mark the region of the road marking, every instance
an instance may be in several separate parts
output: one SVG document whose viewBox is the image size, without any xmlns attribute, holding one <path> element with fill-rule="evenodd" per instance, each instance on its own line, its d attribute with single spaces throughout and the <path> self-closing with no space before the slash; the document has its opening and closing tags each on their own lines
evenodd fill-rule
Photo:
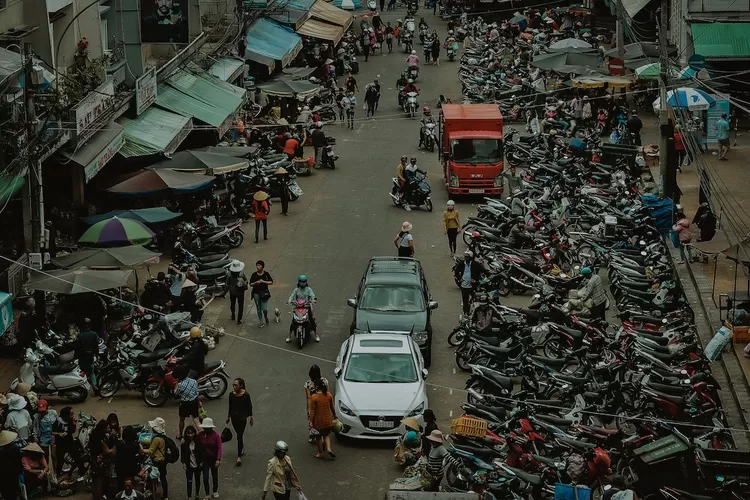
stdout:
<svg viewBox="0 0 750 500">
<path fill-rule="evenodd" d="M 452 370 L 453 374 L 454 374 L 458 373 L 456 371 L 456 369 L 455 366 Z"/>
<path fill-rule="evenodd" d="M 453 389 L 449 389 L 449 395 L 453 395 Z"/>
<path fill-rule="evenodd" d="M 453 416 L 453 410 L 450 410 L 449 415 L 450 418 L 454 417 Z"/>
</svg>

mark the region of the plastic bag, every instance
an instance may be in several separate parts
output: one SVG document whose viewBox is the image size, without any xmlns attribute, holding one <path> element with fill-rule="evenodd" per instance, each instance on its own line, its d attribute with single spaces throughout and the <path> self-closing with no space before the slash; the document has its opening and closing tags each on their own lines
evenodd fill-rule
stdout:
<svg viewBox="0 0 750 500">
<path fill-rule="evenodd" d="M 207 418 L 208 418 L 208 413 L 205 407 L 201 404 L 199 408 L 198 415 L 201 422 Z"/>
<path fill-rule="evenodd" d="M 586 461 L 584 457 L 578 454 L 573 454 L 568 458 L 566 470 L 570 478 L 574 481 L 578 482 L 585 478 L 588 471 L 588 466 Z M 554 496 L 557 498 L 557 495 Z"/>
<path fill-rule="evenodd" d="M 233 437 L 233 433 L 229 427 L 225 427 L 221 433 L 221 437 L 222 443 L 226 443 L 231 441 Z"/>
<path fill-rule="evenodd" d="M 704 352 L 709 361 L 715 361 L 720 357 L 723 350 L 732 340 L 733 334 L 732 330 L 726 326 L 722 326 L 717 332 L 707 345 Z"/>
</svg>

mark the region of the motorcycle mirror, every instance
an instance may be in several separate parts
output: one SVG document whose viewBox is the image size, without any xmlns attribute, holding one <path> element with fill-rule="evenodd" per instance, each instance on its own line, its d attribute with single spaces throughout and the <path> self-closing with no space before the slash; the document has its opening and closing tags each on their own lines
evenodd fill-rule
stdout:
<svg viewBox="0 0 750 500">
<path fill-rule="evenodd" d="M 681 375 L 688 375 L 688 374 L 687 370 L 683 369 L 680 372 Z"/>
<path fill-rule="evenodd" d="M 646 244 L 647 243 L 643 240 L 639 240 L 639 245 L 641 246 L 645 246 Z"/>
<path fill-rule="evenodd" d="M 540 294 L 535 294 L 533 297 L 533 298 L 538 300 L 539 298 L 540 300 L 541 296 Z"/>
<path fill-rule="evenodd" d="M 683 379 L 681 382 L 682 384 L 686 386 L 691 385 L 691 380 L 689 379 Z"/>
<path fill-rule="evenodd" d="M 429 309 L 434 309 L 438 308 L 438 302 L 436 301 L 429 301 L 428 306 Z"/>
<path fill-rule="evenodd" d="M 664 318 L 660 321 L 664 324 L 667 324 L 668 322 L 669 321 L 665 318 Z"/>
<path fill-rule="evenodd" d="M 340 367 L 336 367 L 334 370 L 334 375 L 337 379 L 340 378 L 341 374 L 342 371 Z"/>
<path fill-rule="evenodd" d="M 428 376 L 429 371 L 427 369 L 423 369 L 422 372 L 423 379 L 426 379 Z"/>
<path fill-rule="evenodd" d="M 349 307 L 356 308 L 357 303 L 355 298 L 351 298 L 347 300 L 347 304 Z"/>
<path fill-rule="evenodd" d="M 558 276 L 561 278 L 566 278 L 568 277 L 567 274 L 563 273 L 562 273 Z"/>
<path fill-rule="evenodd" d="M 640 254 L 641 256 L 645 257 L 647 256 L 647 252 L 643 251 L 641 251 Z"/>
<path fill-rule="evenodd" d="M 577 271 L 579 271 L 581 269 L 580 266 L 576 265 L 575 267 L 574 265 L 574 270 Z"/>
</svg>

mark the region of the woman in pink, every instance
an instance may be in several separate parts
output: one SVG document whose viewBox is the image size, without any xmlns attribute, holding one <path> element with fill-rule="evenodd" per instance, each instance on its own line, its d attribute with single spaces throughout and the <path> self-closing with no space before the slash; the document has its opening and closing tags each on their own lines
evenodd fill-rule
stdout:
<svg viewBox="0 0 750 500">
<path fill-rule="evenodd" d="M 677 220 L 676 224 L 672 228 L 678 235 L 681 260 L 678 264 L 684 264 L 686 257 L 686 247 L 685 245 L 690 243 L 692 239 L 692 235 L 690 229 L 690 223 L 683 212 L 678 212 L 676 216 Z M 689 247 L 687 247 L 687 256 L 692 260 L 691 251 Z"/>
<path fill-rule="evenodd" d="M 206 493 L 204 500 L 209 500 L 209 491 L 208 478 L 210 470 L 212 478 L 212 498 L 219 498 L 218 487 L 219 478 L 218 471 L 222 456 L 222 442 L 220 434 L 216 432 L 212 418 L 205 418 L 201 425 L 202 431 L 197 435 L 203 447 L 203 464 L 202 462 L 204 490 Z"/>
</svg>

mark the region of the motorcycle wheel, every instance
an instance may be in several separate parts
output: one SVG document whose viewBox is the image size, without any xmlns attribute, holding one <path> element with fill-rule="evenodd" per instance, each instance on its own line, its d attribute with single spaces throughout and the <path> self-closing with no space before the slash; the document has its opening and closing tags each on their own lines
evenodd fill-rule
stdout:
<svg viewBox="0 0 750 500">
<path fill-rule="evenodd" d="M 448 344 L 452 347 L 456 347 L 462 343 L 465 335 L 464 331 L 461 329 L 455 329 L 449 336 L 447 340 Z"/>
<path fill-rule="evenodd" d="M 480 382 L 476 381 L 470 387 L 470 389 L 477 393 L 481 395 L 486 395 L 487 391 L 484 388 Z M 482 404 L 482 402 L 478 400 L 469 392 L 467 395 L 467 403 L 474 405 L 478 404 Z"/>
<path fill-rule="evenodd" d="M 434 143 L 431 139 L 428 141 L 427 148 L 430 152 L 434 152 Z"/>
<path fill-rule="evenodd" d="M 576 254 L 579 262 L 581 266 L 586 266 L 590 267 L 594 264 L 596 257 L 596 252 L 594 248 L 590 245 L 584 243 L 578 247 Z"/>
<path fill-rule="evenodd" d="M 526 293 L 527 289 L 523 286 L 511 280 L 509 283 L 509 291 L 515 295 L 523 295 Z"/>
<path fill-rule="evenodd" d="M 543 349 L 544 355 L 550 358 L 561 359 L 566 357 L 570 353 L 570 349 L 564 347 L 561 341 L 557 338 L 551 338 L 544 344 Z"/>
<path fill-rule="evenodd" d="M 241 246 L 244 241 L 244 235 L 242 232 L 236 231 L 233 235 L 229 240 L 231 249 L 232 248 L 237 248 Z"/>
<path fill-rule="evenodd" d="M 511 291 L 510 287 L 507 281 L 503 280 L 500 284 L 497 290 L 498 295 L 502 297 L 506 297 L 510 295 Z"/>
<path fill-rule="evenodd" d="M 151 407 L 161 407 L 167 402 L 169 395 L 164 385 L 152 380 L 145 385 L 142 391 L 142 396 L 145 403 Z"/>
<path fill-rule="evenodd" d="M 305 339 L 306 335 L 304 329 L 300 328 L 299 327 L 297 331 L 298 343 L 298 348 L 301 349 L 304 347 Z"/>
<path fill-rule="evenodd" d="M 73 403 L 81 403 L 85 401 L 88 397 L 88 391 L 83 387 L 76 387 L 60 393 L 60 395 L 71 401 Z"/>
<path fill-rule="evenodd" d="M 428 197 L 425 202 L 425 206 L 428 212 L 432 212 L 433 210 L 433 204 L 430 198 Z"/>
<path fill-rule="evenodd" d="M 467 372 L 471 370 L 470 364 L 471 360 L 468 356 L 468 352 L 466 352 L 466 347 L 462 348 L 456 349 L 455 356 L 455 360 L 456 364 L 461 371 Z"/>
<path fill-rule="evenodd" d="M 217 374 L 210 376 L 206 382 L 207 388 L 204 393 L 205 397 L 209 399 L 220 399 L 226 393 L 228 386 L 228 381 L 223 375 Z"/>
<path fill-rule="evenodd" d="M 107 376 L 102 379 L 98 386 L 99 396 L 103 398 L 109 398 L 113 396 L 117 393 L 121 386 L 121 381 L 115 376 Z"/>
</svg>

